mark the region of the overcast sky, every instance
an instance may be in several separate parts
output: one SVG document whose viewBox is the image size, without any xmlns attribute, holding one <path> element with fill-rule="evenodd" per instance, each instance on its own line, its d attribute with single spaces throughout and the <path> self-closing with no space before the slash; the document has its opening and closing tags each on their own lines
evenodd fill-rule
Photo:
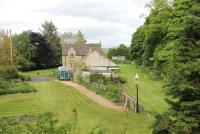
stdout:
<svg viewBox="0 0 200 134">
<path fill-rule="evenodd" d="M 76 32 L 80 30 L 84 33 L 89 42 L 98 42 L 101 40 L 104 48 L 116 46 L 120 43 L 130 44 L 131 36 L 134 31 L 141 25 L 144 23 L 144 18 L 139 16 L 143 14 L 147 15 L 149 10 L 145 8 L 145 4 L 151 0 L 0 0 L 0 28 L 7 29 L 12 29 L 12 33 L 17 33 L 21 32 L 25 30 L 39 31 L 44 20 L 51 21 L 55 24 L 58 29 L 60 33 L 71 31 L 72 32 Z"/>
</svg>

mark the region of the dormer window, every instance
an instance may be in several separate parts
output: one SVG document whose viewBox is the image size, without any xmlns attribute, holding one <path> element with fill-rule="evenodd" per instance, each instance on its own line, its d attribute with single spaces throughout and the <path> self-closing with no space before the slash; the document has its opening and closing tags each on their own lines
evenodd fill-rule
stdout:
<svg viewBox="0 0 200 134">
<path fill-rule="evenodd" d="M 74 54 L 72 53 L 70 53 L 70 58 L 74 58 Z"/>
</svg>

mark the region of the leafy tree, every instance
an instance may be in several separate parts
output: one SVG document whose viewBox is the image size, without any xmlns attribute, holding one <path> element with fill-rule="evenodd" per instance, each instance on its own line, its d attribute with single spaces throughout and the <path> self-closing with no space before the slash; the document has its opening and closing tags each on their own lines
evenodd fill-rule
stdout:
<svg viewBox="0 0 200 134">
<path fill-rule="evenodd" d="M 166 42 L 165 38 L 167 34 L 168 30 L 168 23 L 167 23 L 171 17 L 172 13 L 172 9 L 171 4 L 168 0 L 154 0 L 147 6 L 151 9 L 151 13 L 146 19 L 146 23 L 145 21 L 144 25 L 137 29 L 137 31 L 132 35 L 131 50 L 132 59 L 134 59 L 135 60 L 137 64 L 147 66 L 153 66 L 156 61 L 156 57 L 155 56 L 164 48 L 163 46 Z"/>
<path fill-rule="evenodd" d="M 12 46 L 12 53 L 13 63 L 16 64 L 16 60 L 15 49 L 13 46 L 14 45 L 10 45 L 10 37 L 4 33 L 3 34 L 1 37 L 0 48 L 0 65 L 6 65 L 4 66 L 13 64 L 11 62 L 11 48 Z"/>
<path fill-rule="evenodd" d="M 64 33 L 61 38 L 62 45 L 63 44 L 74 44 L 75 42 L 75 34 L 71 32 L 64 32 Z"/>
<path fill-rule="evenodd" d="M 113 56 L 117 56 L 118 54 L 117 53 L 117 49 L 115 48 L 111 48 L 108 50 L 107 57 L 111 59 Z"/>
<path fill-rule="evenodd" d="M 62 63 L 61 62 L 61 54 L 62 56 L 61 52 L 62 50 L 59 36 L 58 35 L 57 29 L 55 25 L 54 25 L 52 21 L 48 22 L 49 21 L 45 21 L 42 25 L 42 31 L 41 29 L 42 34 L 46 39 L 50 46 L 53 51 L 52 55 L 50 55 L 54 58 L 53 59 L 52 61 L 54 65 Z"/>
<path fill-rule="evenodd" d="M 108 56 L 108 58 L 112 58 L 114 56 L 125 56 L 125 58 L 129 60 L 130 58 L 130 56 L 129 47 L 125 46 L 124 44 L 120 44 L 119 47 L 115 48 L 112 48 L 108 50 L 107 58 Z"/>
<path fill-rule="evenodd" d="M 133 59 L 135 60 L 137 64 L 141 65 L 143 62 L 142 56 L 144 51 L 143 48 L 143 44 L 145 39 L 144 30 L 143 32 L 143 27 L 139 27 L 141 28 L 138 28 L 136 32 L 132 35 L 132 38 L 130 50 L 130 54 L 132 58 Z"/>
<path fill-rule="evenodd" d="M 167 79 L 166 92 L 173 99 L 166 99 L 170 106 L 170 109 L 163 114 L 156 115 L 156 120 L 153 125 L 153 133 L 156 134 L 196 134 L 200 132 L 200 62 L 200 14 L 200 0 L 176 0 L 172 1 L 168 0 L 154 0 L 149 6 L 151 11 L 150 15 L 146 18 L 146 22 L 133 34 L 131 48 L 131 53 L 132 57 L 138 64 L 156 69 L 165 74 Z"/>
<path fill-rule="evenodd" d="M 31 44 L 33 44 L 37 49 L 37 51 L 36 56 L 34 60 L 37 68 L 45 68 L 55 66 L 54 61 L 54 57 L 51 56 L 55 53 L 54 52 L 50 46 L 50 45 L 47 41 L 45 37 L 41 34 L 39 33 L 31 32 L 30 35 L 31 40 Z"/>
<path fill-rule="evenodd" d="M 174 9 L 172 18 L 169 23 L 168 33 L 167 38 L 169 40 L 174 41 L 174 51 L 173 55 L 171 71 L 169 73 L 169 78 L 167 88 L 167 92 L 174 100 L 167 100 L 171 107 L 166 113 L 156 116 L 156 120 L 153 126 L 153 133 L 158 134 L 168 133 L 187 134 L 198 134 L 200 130 L 200 52 L 200 44 L 199 46 L 200 38 L 200 32 L 199 34 L 200 26 L 200 18 L 199 13 L 200 1 L 196 0 L 175 0 L 173 4 Z"/>
<path fill-rule="evenodd" d="M 17 60 L 18 64 L 19 65 L 21 70 L 29 70 L 34 67 L 35 67 L 35 63 L 34 60 L 36 56 L 37 52 L 36 45 L 35 47 L 32 43 L 31 45 L 30 34 L 27 30 L 26 32 L 22 32 L 22 33 L 17 35 L 17 33 L 13 38 L 13 42 L 16 49 Z"/>
<path fill-rule="evenodd" d="M 78 44 L 85 44 L 87 41 L 84 36 L 84 34 L 81 34 L 83 33 L 79 30 L 77 34 L 75 36 L 75 43 Z"/>
<path fill-rule="evenodd" d="M 75 34 L 71 32 L 64 32 L 64 34 L 62 34 L 61 39 L 62 44 L 83 44 L 87 43 L 87 40 L 85 38 L 83 33 L 79 30 L 77 33 L 78 34 Z"/>
</svg>

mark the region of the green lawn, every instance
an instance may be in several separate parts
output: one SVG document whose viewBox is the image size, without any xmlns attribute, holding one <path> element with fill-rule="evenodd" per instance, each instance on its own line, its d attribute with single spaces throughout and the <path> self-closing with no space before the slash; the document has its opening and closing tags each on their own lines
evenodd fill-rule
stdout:
<svg viewBox="0 0 200 134">
<path fill-rule="evenodd" d="M 86 97 L 75 90 L 67 86 L 54 81 L 47 82 L 43 82 L 31 84 L 37 88 L 38 92 L 34 93 L 8 95 L 0 96 L 0 117 L 6 116 L 10 116 L 27 114 L 31 114 L 47 112 L 54 112 L 60 120 L 61 122 L 73 120 L 73 114 L 72 109 L 77 109 L 78 113 L 78 134 L 88 134 L 91 129 L 95 127 L 99 123 L 103 123 L 108 130 L 108 134 L 120 134 L 123 127 L 123 123 L 125 119 L 125 113 L 121 113 L 116 111 L 104 108 L 100 106 Z M 164 82 L 160 81 L 156 81 L 152 80 L 150 76 L 139 69 L 133 64 L 119 64 L 120 71 L 117 75 L 123 76 L 127 78 L 128 82 L 125 84 L 124 89 L 128 90 L 131 95 L 135 96 L 135 83 L 133 78 L 136 72 L 140 77 L 139 99 L 139 103 L 144 106 L 145 111 L 150 112 L 162 112 L 167 109 L 168 106 L 164 100 L 166 96 L 164 95 L 163 88 Z M 154 118 L 145 113 L 141 114 L 130 113 L 129 117 L 128 130 L 128 134 L 147 134 L 152 132 L 149 128 Z M 39 72 L 39 76 L 46 77 L 50 77 L 50 73 L 56 72 L 57 68 L 52 69 L 38 70 L 35 71 L 23 72 L 23 74 L 28 75 L 34 77 L 38 76 L 37 72 Z"/>
<path fill-rule="evenodd" d="M 34 77 L 39 77 L 37 76 L 42 77 L 53 77 L 53 73 L 54 75 L 57 71 L 57 68 L 50 68 L 52 69 L 47 69 L 37 70 L 24 72 L 21 73 L 27 76 Z"/>
<path fill-rule="evenodd" d="M 152 80 L 152 79 L 149 75 L 144 73 L 141 69 L 137 68 L 134 64 L 119 64 L 120 72 L 116 75 L 119 75 L 127 78 L 128 81 L 126 85 L 125 83 L 124 89 L 128 90 L 131 95 L 135 96 L 136 94 L 136 87 L 134 79 L 134 77 L 136 73 L 138 74 L 140 78 L 139 93 L 139 103 L 144 107 L 145 111 L 152 112 L 162 112 L 166 110 L 168 106 L 164 99 L 166 97 L 164 92 L 163 89 L 164 82 L 162 81 L 158 81 Z"/>
<path fill-rule="evenodd" d="M 104 124 L 107 129 L 109 130 L 108 134 L 119 134 L 123 127 L 123 122 L 125 117 L 125 113 L 123 113 L 108 109 L 102 107 L 89 99 L 75 90 L 67 86 L 57 82 L 53 81 L 36 83 L 31 84 L 39 90 L 35 93 L 19 94 L 8 95 L 0 96 L 0 117 L 5 116 L 12 116 L 16 115 L 29 114 L 40 113 L 49 111 L 55 112 L 58 118 L 62 121 L 68 121 L 73 119 L 73 114 L 72 109 L 77 109 L 78 113 L 78 134 L 88 134 L 91 129 L 96 126 L 99 122 Z M 128 126 L 128 134 L 147 134 L 151 133 L 149 127 L 153 119 L 147 115 L 143 114 L 139 114 L 131 113 L 129 117 Z"/>
</svg>

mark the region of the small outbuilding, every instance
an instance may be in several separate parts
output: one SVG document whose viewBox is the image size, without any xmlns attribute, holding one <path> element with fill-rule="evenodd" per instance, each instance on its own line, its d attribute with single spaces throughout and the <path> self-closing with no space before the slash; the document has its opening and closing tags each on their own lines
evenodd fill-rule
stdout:
<svg viewBox="0 0 200 134">
<path fill-rule="evenodd" d="M 61 80 L 70 80 L 70 74 L 69 70 L 65 67 L 61 66 L 63 67 L 58 67 L 58 78 Z"/>
</svg>

